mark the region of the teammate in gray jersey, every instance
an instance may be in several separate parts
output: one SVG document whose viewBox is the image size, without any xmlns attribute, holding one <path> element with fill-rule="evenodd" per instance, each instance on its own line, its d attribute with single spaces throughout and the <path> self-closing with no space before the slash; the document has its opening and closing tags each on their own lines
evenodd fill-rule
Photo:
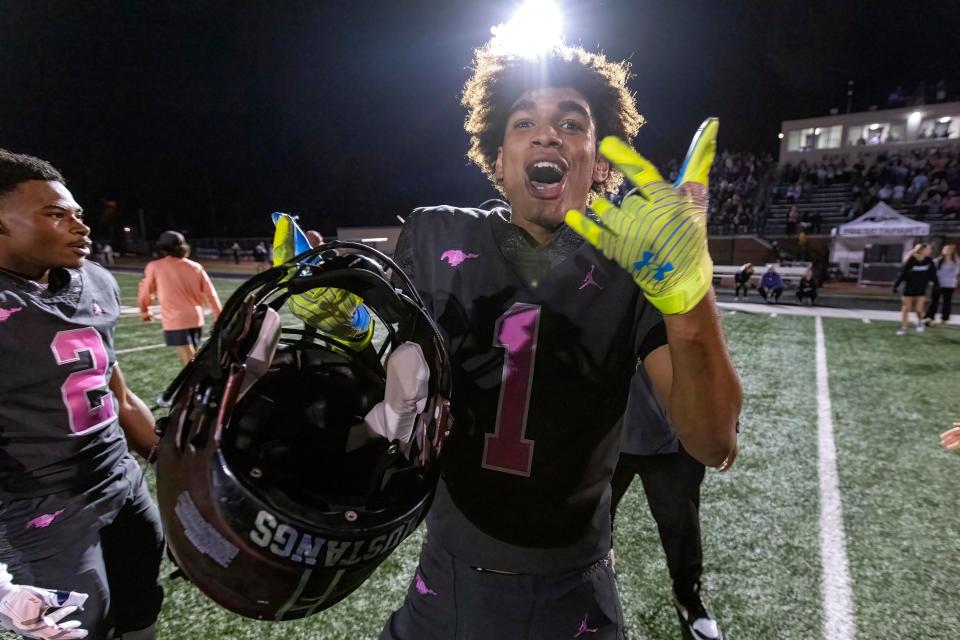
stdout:
<svg viewBox="0 0 960 640">
<path fill-rule="evenodd" d="M 81 210 L 58 171 L 40 159 L 0 150 L 0 363 L 0 591 L 0 625 L 28 638 L 150 639 L 163 596 L 157 580 L 163 543 L 157 510 L 148 493 L 141 468 L 128 452 L 128 445 L 146 458 L 157 441 L 150 409 L 127 387 L 115 358 L 113 336 L 120 308 L 118 287 L 110 272 L 87 260 L 91 243 Z"/>
</svg>

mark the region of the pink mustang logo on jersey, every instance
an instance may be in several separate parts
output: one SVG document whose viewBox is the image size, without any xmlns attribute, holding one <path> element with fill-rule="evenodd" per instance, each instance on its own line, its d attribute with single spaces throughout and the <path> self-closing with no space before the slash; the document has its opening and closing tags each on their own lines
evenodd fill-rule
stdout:
<svg viewBox="0 0 960 640">
<path fill-rule="evenodd" d="M 0 308 L 0 322 L 4 322 L 10 318 L 14 314 L 23 310 L 23 307 L 13 307 L 8 309 Z"/>
<path fill-rule="evenodd" d="M 437 595 L 437 593 L 428 587 L 419 572 L 416 572 L 415 585 L 417 592 L 421 595 Z"/>
<path fill-rule="evenodd" d="M 465 261 L 469 259 L 478 258 L 480 254 L 468 253 L 458 249 L 453 249 L 442 252 L 441 261 L 447 261 L 451 267 L 457 267 Z"/>
<path fill-rule="evenodd" d="M 600 284 L 595 281 L 594 277 L 595 265 L 591 265 L 589 272 L 586 275 L 583 282 L 577 290 L 582 290 L 588 286 L 594 286 L 602 290 L 603 288 Z"/>
<path fill-rule="evenodd" d="M 597 633 L 598 628 L 589 628 L 587 625 L 588 616 L 589 615 L 585 614 L 583 619 L 580 624 L 579 628 L 574 637 L 579 637 L 586 633 Z"/>
<path fill-rule="evenodd" d="M 44 514 L 36 517 L 27 522 L 26 529 L 34 528 L 39 529 L 48 527 L 49 525 L 53 523 L 54 519 L 63 513 L 64 509 L 60 509 L 51 514 Z"/>
</svg>

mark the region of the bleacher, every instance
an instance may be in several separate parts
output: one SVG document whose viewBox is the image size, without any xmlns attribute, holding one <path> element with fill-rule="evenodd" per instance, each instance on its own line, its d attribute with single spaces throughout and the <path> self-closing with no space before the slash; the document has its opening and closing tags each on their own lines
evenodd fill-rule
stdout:
<svg viewBox="0 0 960 640">
<path fill-rule="evenodd" d="M 791 206 L 796 205 L 801 214 L 809 215 L 818 211 L 822 217 L 821 234 L 829 234 L 831 228 L 847 222 L 848 218 L 841 212 L 842 207 L 850 199 L 851 186 L 848 181 L 835 181 L 832 185 L 814 186 L 805 197 L 795 202 L 786 200 L 778 191 L 776 195 L 771 196 L 771 201 L 767 208 L 768 213 L 765 228 L 765 235 L 769 236 L 786 234 L 787 214 Z"/>
</svg>

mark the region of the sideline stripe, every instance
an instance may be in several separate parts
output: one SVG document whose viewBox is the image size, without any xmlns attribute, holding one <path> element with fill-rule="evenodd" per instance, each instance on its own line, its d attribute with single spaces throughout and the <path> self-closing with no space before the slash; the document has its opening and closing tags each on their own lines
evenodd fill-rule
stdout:
<svg viewBox="0 0 960 640">
<path fill-rule="evenodd" d="M 121 354 L 154 349 L 160 348 L 166 346 L 165 344 L 154 344 L 150 345 L 128 348 L 114 351 L 117 354 Z"/>
<path fill-rule="evenodd" d="M 822 570 L 823 638 L 827 640 L 854 640 L 855 630 L 851 585 L 846 549 L 842 507 L 839 487 L 833 431 L 832 414 L 822 317 L 816 316 L 816 358 L 818 413 L 818 460 L 820 503 L 820 533 Z"/>
</svg>

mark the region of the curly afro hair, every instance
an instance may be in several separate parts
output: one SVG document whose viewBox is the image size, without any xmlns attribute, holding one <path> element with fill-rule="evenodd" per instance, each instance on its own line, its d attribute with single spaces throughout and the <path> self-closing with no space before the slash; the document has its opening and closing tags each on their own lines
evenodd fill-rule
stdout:
<svg viewBox="0 0 960 640">
<path fill-rule="evenodd" d="M 471 76 L 464 85 L 461 103 L 468 111 L 464 128 L 470 136 L 470 147 L 467 157 L 481 169 L 501 192 L 494 175 L 498 149 L 502 143 L 510 108 L 525 91 L 545 87 L 572 88 L 582 94 L 589 103 L 594 117 L 598 140 L 612 135 L 630 142 L 644 122 L 626 85 L 631 73 L 629 62 L 609 62 L 603 54 L 586 52 L 582 47 L 558 45 L 539 57 L 532 59 L 496 51 L 491 42 L 475 50 Z M 615 192 L 623 178 L 619 172 L 611 171 L 607 180 L 591 185 L 595 193 Z"/>
</svg>

